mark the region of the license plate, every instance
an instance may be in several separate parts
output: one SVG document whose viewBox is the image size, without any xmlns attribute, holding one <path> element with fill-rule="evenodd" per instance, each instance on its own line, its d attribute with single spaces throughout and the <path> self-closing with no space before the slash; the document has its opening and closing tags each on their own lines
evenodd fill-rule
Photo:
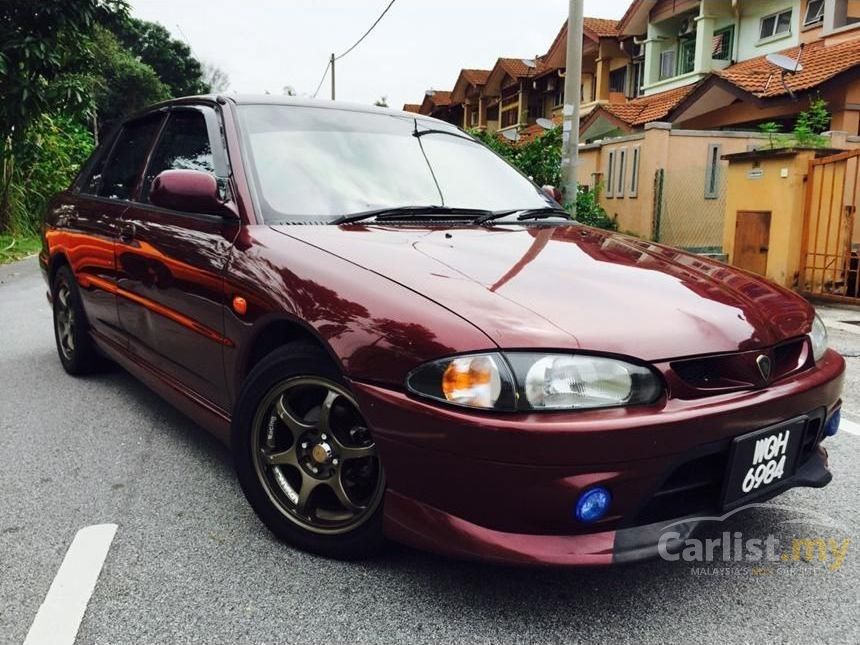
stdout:
<svg viewBox="0 0 860 645">
<path fill-rule="evenodd" d="M 723 508 L 735 507 L 764 494 L 781 481 L 790 477 L 794 474 L 798 452 L 801 445 L 807 421 L 807 417 L 803 417 L 738 437 L 733 440 L 729 455 L 729 463 L 723 495 Z"/>
</svg>

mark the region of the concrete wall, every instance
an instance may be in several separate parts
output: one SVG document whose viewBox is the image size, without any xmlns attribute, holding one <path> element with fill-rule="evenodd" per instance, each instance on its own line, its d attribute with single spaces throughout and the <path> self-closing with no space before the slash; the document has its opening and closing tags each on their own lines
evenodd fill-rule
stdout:
<svg viewBox="0 0 860 645">
<path fill-rule="evenodd" d="M 790 156 L 764 156 L 746 160 L 732 161 L 727 169 L 728 181 L 723 247 L 730 263 L 734 262 L 734 245 L 738 211 L 765 211 L 771 213 L 770 234 L 766 276 L 779 284 L 789 287 L 795 286 L 800 268 L 800 260 L 803 226 L 803 211 L 805 199 L 805 181 L 809 161 L 815 157 L 815 152 L 804 151 Z"/>
<path fill-rule="evenodd" d="M 719 155 L 745 151 L 750 147 L 764 145 L 762 134 L 746 132 L 671 130 L 668 123 L 651 123 L 643 133 L 611 139 L 581 147 L 578 175 L 580 183 L 592 186 L 599 184 L 602 189 L 600 202 L 610 216 L 616 218 L 620 229 L 651 240 L 656 227 L 660 230 L 659 241 L 691 248 L 721 247 L 724 194 L 712 199 L 706 198 L 706 181 L 709 149 L 712 144 L 719 145 Z M 617 195 L 618 165 L 615 169 L 615 188 L 609 196 L 606 189 L 609 153 L 614 151 L 617 160 L 625 150 L 626 163 L 623 195 Z M 663 170 L 662 199 L 657 210 L 660 220 L 655 220 L 655 177 L 658 170 Z M 639 149 L 638 189 L 635 195 L 631 194 L 634 149 Z M 727 163 L 721 160 L 717 171 L 721 184 Z"/>
</svg>

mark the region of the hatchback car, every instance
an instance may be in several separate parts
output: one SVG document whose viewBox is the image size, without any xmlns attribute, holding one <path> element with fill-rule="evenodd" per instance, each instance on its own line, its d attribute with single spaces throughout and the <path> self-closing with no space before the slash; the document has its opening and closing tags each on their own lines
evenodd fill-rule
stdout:
<svg viewBox="0 0 860 645">
<path fill-rule="evenodd" d="M 99 147 L 71 187 L 54 199 L 46 214 L 40 263 L 50 289 L 59 359 L 69 374 L 84 374 L 108 356 L 233 447 L 239 481 L 252 507 L 272 532 L 303 549 L 346 559 L 372 554 L 389 538 L 436 552 L 503 563 L 569 565 L 607 564 L 654 556 L 662 526 L 768 498 L 794 486 L 824 486 L 831 478 L 822 441 L 837 428 L 844 361 L 827 346 L 826 330 L 807 301 L 754 275 L 659 244 L 580 225 L 541 189 L 468 134 L 442 121 L 394 110 L 277 97 L 192 97 L 159 105 L 130 119 Z M 697 528 L 693 518 L 683 526 L 682 539 Z"/>
</svg>

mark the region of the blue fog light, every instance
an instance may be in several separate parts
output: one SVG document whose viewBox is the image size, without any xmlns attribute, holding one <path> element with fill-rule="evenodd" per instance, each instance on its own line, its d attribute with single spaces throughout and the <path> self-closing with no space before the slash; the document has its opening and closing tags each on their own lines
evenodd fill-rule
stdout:
<svg viewBox="0 0 860 645">
<path fill-rule="evenodd" d="M 576 518 L 581 522 L 586 523 L 592 523 L 604 517 L 608 511 L 611 501 L 611 494 L 608 489 L 599 486 L 591 488 L 581 494 L 576 504 L 575 511 Z"/>
<path fill-rule="evenodd" d="M 825 427 L 825 436 L 830 437 L 835 436 L 838 431 L 841 418 L 841 409 L 837 409 L 831 416 L 828 420 Z"/>
</svg>

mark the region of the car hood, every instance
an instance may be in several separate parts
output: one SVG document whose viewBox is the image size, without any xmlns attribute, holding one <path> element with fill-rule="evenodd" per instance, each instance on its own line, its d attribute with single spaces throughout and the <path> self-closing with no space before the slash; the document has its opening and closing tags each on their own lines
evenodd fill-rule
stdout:
<svg viewBox="0 0 860 645">
<path fill-rule="evenodd" d="M 577 349 L 634 356 L 651 361 L 686 356 L 761 348 L 807 332 L 814 312 L 803 299 L 760 278 L 722 264 L 653 243 L 582 226 L 471 226 L 443 228 L 381 225 L 310 226 L 281 225 L 274 228 L 415 291 L 473 323 L 502 348 Z"/>
</svg>

